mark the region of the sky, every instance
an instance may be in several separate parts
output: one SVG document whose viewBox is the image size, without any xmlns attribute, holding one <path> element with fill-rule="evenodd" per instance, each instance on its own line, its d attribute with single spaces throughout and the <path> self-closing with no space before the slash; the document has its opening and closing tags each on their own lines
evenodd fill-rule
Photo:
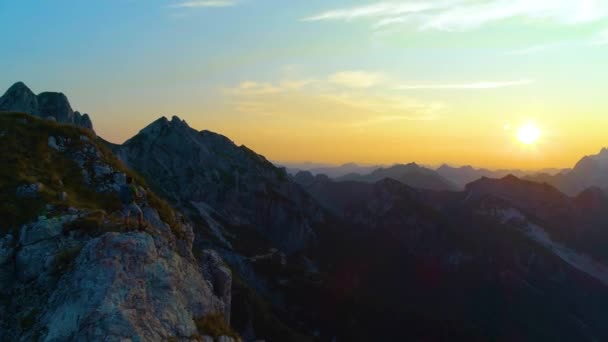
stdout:
<svg viewBox="0 0 608 342">
<path fill-rule="evenodd" d="M 422 1 L 326 0 L 287 1 L 271 0 L 18 0 L 0 0 L 0 93 L 16 81 L 24 81 L 34 92 L 59 91 L 66 93 L 74 109 L 91 114 L 97 133 L 111 142 L 121 143 L 159 117 L 177 115 L 194 128 L 216 131 L 274 161 L 381 164 L 415 162 L 430 165 L 444 163 L 500 168 L 570 167 L 584 155 L 594 154 L 608 144 L 608 67 L 608 1 L 577 0 L 442 0 Z M 517 139 L 519 128 L 532 125 L 540 132 L 539 140 L 527 145 Z"/>
</svg>

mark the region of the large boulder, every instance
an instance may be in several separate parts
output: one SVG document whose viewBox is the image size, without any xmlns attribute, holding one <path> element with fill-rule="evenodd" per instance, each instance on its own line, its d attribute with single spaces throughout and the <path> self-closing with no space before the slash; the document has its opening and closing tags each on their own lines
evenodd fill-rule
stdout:
<svg viewBox="0 0 608 342">
<path fill-rule="evenodd" d="M 224 305 L 213 293 L 194 263 L 171 251 L 157 249 L 154 240 L 148 233 L 107 233 L 87 243 L 77 258 L 72 272 L 62 277 L 55 292 L 48 301 L 46 310 L 41 316 L 39 325 L 48 331 L 44 341 L 77 340 L 103 341 L 135 340 L 158 341 L 174 337 L 186 338 L 198 334 L 194 318 L 221 311 Z"/>
</svg>

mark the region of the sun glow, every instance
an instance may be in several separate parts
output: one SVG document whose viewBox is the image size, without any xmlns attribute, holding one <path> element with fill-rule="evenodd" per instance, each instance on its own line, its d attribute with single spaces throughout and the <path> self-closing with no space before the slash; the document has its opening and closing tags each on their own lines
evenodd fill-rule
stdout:
<svg viewBox="0 0 608 342">
<path fill-rule="evenodd" d="M 517 137 L 518 141 L 524 144 L 529 145 L 535 144 L 539 139 L 541 134 L 540 130 L 536 125 L 532 123 L 528 123 L 518 129 L 517 133 Z"/>
</svg>

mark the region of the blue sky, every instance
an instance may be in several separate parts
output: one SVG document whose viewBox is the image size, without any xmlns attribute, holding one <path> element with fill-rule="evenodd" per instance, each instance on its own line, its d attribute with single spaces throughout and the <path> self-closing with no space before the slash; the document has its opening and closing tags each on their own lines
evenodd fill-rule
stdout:
<svg viewBox="0 0 608 342">
<path fill-rule="evenodd" d="M 161 115 L 178 115 L 198 129 L 213 129 L 276 160 L 340 162 L 400 162 L 404 161 L 470 163 L 478 165 L 532 167 L 565 166 L 607 144 L 602 138 L 608 124 L 604 91 L 608 85 L 606 62 L 608 55 L 608 4 L 604 1 L 439 0 L 429 1 L 384 1 L 362 0 L 323 1 L 225 0 L 201 1 L 163 0 L 40 0 L 0 1 L 0 28 L 3 50 L 0 54 L 0 88 L 7 88 L 16 81 L 24 81 L 36 92 L 51 90 L 66 92 L 74 108 L 92 114 L 98 133 L 112 141 L 121 142 Z M 533 121 L 544 132 L 541 144 L 525 150 L 513 142 L 511 128 Z"/>
</svg>

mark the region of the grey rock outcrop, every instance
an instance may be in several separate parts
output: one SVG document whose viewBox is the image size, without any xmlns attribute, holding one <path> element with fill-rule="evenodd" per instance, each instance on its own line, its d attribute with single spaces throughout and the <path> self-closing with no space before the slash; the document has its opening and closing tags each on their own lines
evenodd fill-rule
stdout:
<svg viewBox="0 0 608 342">
<path fill-rule="evenodd" d="M 35 95 L 23 82 L 17 82 L 6 91 L 4 95 L 0 98 L 0 111 L 15 112 L 20 112 L 43 118 L 54 118 L 55 121 L 62 123 L 68 123 L 88 129 L 93 130 L 93 126 L 90 118 L 88 114 L 82 114 L 73 110 L 65 94 L 57 92 L 45 92 Z"/>
<path fill-rule="evenodd" d="M 232 273 L 229 267 L 224 262 L 218 253 L 212 250 L 204 250 L 202 253 L 201 260 L 203 267 L 203 273 L 206 279 L 210 280 L 211 282 L 214 293 L 217 297 L 221 299 L 224 304 L 224 311 L 223 309 L 224 316 L 227 322 L 230 322 L 231 312 L 231 299 L 232 277 Z"/>
<path fill-rule="evenodd" d="M 223 305 L 212 293 L 194 263 L 168 250 L 158 250 L 153 239 L 149 234 L 133 233 L 126 234 L 108 233 L 99 238 L 92 240 L 85 245 L 75 262 L 74 271 L 61 279 L 57 291 L 49 298 L 48 309 L 42 314 L 40 325 L 47 327 L 46 341 L 75 339 L 84 340 L 117 340 L 126 339 L 151 341 L 164 340 L 172 336 L 185 338 L 198 333 L 193 318 L 220 311 Z"/>
</svg>

